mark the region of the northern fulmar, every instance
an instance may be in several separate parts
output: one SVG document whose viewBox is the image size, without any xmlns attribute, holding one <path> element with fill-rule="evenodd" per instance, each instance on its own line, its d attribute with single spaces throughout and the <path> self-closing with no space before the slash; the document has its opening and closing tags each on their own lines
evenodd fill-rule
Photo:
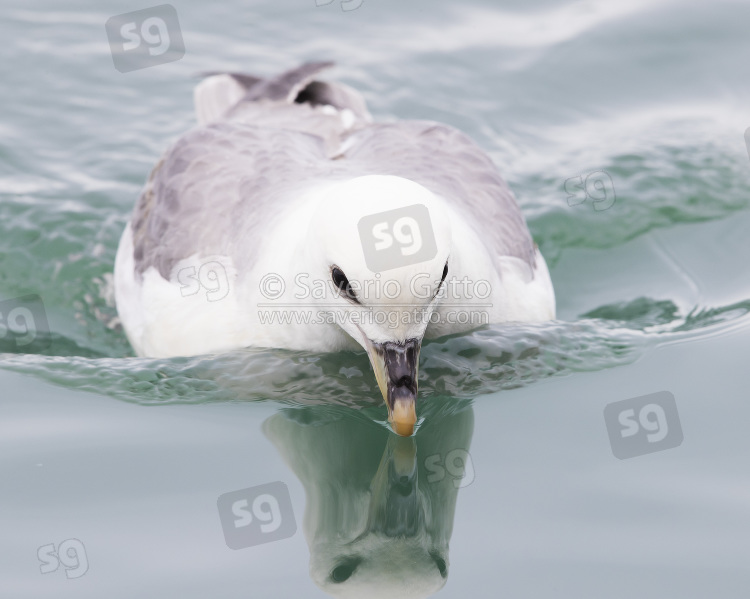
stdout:
<svg viewBox="0 0 750 599">
<path fill-rule="evenodd" d="M 152 171 L 120 241 L 115 266 L 116 305 L 127 337 L 138 356 L 164 357 L 207 354 L 254 346 L 325 352 L 365 348 L 396 434 L 411 435 L 417 422 L 416 405 L 419 354 L 423 339 L 459 333 L 496 323 L 544 321 L 555 318 L 555 297 L 547 266 L 533 240 L 512 193 L 488 155 L 466 135 L 448 125 L 427 121 L 374 122 L 361 95 L 347 85 L 318 78 L 332 63 L 308 63 L 269 79 L 238 73 L 211 73 L 196 87 L 194 95 L 198 126 L 183 135 L 169 148 Z"/>
</svg>

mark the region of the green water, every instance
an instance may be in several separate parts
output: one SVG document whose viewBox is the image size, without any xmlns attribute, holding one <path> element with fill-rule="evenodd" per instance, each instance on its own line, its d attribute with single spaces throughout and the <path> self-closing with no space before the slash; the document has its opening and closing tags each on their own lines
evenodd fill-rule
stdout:
<svg viewBox="0 0 750 599">
<path fill-rule="evenodd" d="M 33 294 L 41 298 L 50 330 L 25 349 L 0 339 L 0 597 L 326 597 L 328 592 L 351 596 L 416 596 L 419 581 L 440 586 L 439 597 L 745 598 L 750 580 L 750 454 L 747 349 L 750 344 L 750 164 L 742 133 L 750 126 L 747 29 L 750 7 L 737 2 L 575 3 L 366 1 L 356 10 L 298 0 L 291 2 L 174 2 L 185 44 L 184 59 L 123 74 L 115 70 L 104 26 L 110 16 L 149 7 L 112 2 L 7 2 L 0 26 L 0 302 Z M 112 298 L 111 276 L 118 240 L 145 178 L 167 144 L 193 125 L 192 89 L 201 70 L 241 70 L 267 75 L 312 58 L 336 60 L 335 76 L 362 91 L 376 119 L 433 118 L 464 130 L 489 152 L 515 191 L 533 234 L 550 266 L 560 319 L 553 323 L 490 328 L 424 345 L 420 369 L 420 428 L 412 441 L 397 440 L 384 426 L 385 411 L 365 354 L 322 355 L 249 349 L 221 356 L 155 360 L 135 358 L 122 333 Z M 614 457 L 604 416 L 605 405 L 661 391 L 674 395 L 683 439 L 678 446 L 621 460 Z M 227 546 L 216 500 L 225 494 L 278 481 L 288 487 L 293 525 L 287 537 L 235 550 Z M 86 552 L 45 574 L 38 548 L 78 539 Z M 570 199 L 570 179 L 603 171 L 587 200 Z M 354 571 L 345 582 L 330 582 L 338 566 Z"/>
</svg>

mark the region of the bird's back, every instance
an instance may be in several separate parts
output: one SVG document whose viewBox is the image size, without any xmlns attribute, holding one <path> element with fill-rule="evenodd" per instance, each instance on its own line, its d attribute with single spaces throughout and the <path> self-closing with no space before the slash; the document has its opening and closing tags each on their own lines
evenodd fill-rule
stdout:
<svg viewBox="0 0 750 599">
<path fill-rule="evenodd" d="M 455 205 L 467 223 L 487 245 L 493 255 L 517 257 L 534 267 L 535 248 L 516 201 L 488 155 L 463 133 L 443 124 L 421 121 L 374 124 L 360 95 L 348 86 L 314 79 L 329 63 L 309 63 L 273 78 L 264 79 L 242 74 L 214 74 L 197 86 L 195 95 L 199 126 L 179 138 L 155 167 L 137 203 L 132 222 L 135 270 L 141 274 L 153 265 L 167 279 L 174 265 L 200 248 L 207 254 L 227 255 L 246 264 L 253 260 L 267 221 L 280 213 L 301 187 L 317 180 L 336 181 L 369 174 L 394 175 L 413 180 Z"/>
</svg>

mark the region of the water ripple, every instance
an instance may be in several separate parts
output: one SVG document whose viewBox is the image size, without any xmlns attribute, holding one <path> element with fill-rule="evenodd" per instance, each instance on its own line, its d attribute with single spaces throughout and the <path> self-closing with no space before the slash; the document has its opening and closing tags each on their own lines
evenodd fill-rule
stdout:
<svg viewBox="0 0 750 599">
<path fill-rule="evenodd" d="M 643 299 L 596 308 L 577 322 L 559 322 L 491 327 L 426 343 L 421 354 L 419 383 L 422 402 L 435 397 L 468 399 L 489 393 L 524 386 L 548 377 L 603 369 L 631 363 L 654 345 L 708 334 L 737 321 L 747 324 L 750 300 L 723 307 L 696 309 L 681 317 L 672 302 Z M 36 376 L 60 386 L 105 394 L 129 402 L 147 405 L 160 404 L 271 400 L 296 405 L 334 404 L 362 408 L 380 405 L 382 401 L 365 353 L 323 354 L 270 350 L 247 349 L 215 356 L 163 359 L 93 357 L 78 355 L 56 356 L 25 354 L 1 354 L 0 368 Z M 75 353 L 76 345 L 58 340 L 58 346 Z"/>
</svg>

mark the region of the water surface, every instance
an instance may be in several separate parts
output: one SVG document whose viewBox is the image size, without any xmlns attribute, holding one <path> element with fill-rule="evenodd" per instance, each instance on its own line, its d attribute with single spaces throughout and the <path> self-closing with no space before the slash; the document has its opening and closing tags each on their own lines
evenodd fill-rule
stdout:
<svg viewBox="0 0 750 599">
<path fill-rule="evenodd" d="M 738 2 L 428 2 L 366 1 L 356 10 L 299 1 L 204 3 L 174 0 L 187 52 L 181 60 L 123 74 L 115 70 L 103 25 L 111 16 L 147 7 L 116 2 L 7 2 L 0 49 L 0 302 L 34 293 L 42 300 L 51 332 L 30 349 L 0 346 L 0 432 L 3 484 L 0 488 L 0 595 L 11 597 L 286 597 L 344 595 L 417 596 L 440 588 L 442 597 L 745 597 L 750 578 L 750 505 L 747 349 L 750 343 L 750 242 L 750 165 L 742 134 L 750 124 L 747 26 L 750 8 Z M 516 193 L 533 234 L 549 263 L 558 301 L 558 322 L 495 327 L 426 344 L 420 368 L 420 427 L 414 439 L 400 440 L 389 433 L 377 387 L 364 354 L 318 354 L 249 349 L 224 355 L 158 360 L 135 358 L 123 335 L 112 299 L 111 275 L 118 239 L 148 172 L 166 147 L 193 124 L 192 91 L 198 71 L 235 70 L 268 75 L 309 59 L 336 60 L 335 76 L 362 91 L 376 119 L 436 119 L 464 130 L 489 152 Z M 673 393 L 684 439 L 677 447 L 624 460 L 614 457 L 603 417 L 606 404 L 660 391 Z M 294 528 L 288 537 L 233 551 L 226 545 L 216 501 L 225 494 L 278 481 L 288 487 Z M 42 574 L 38 548 L 76 539 L 85 549 L 52 572 Z M 570 180 L 592 174 L 592 198 L 569 197 Z"/>
</svg>

